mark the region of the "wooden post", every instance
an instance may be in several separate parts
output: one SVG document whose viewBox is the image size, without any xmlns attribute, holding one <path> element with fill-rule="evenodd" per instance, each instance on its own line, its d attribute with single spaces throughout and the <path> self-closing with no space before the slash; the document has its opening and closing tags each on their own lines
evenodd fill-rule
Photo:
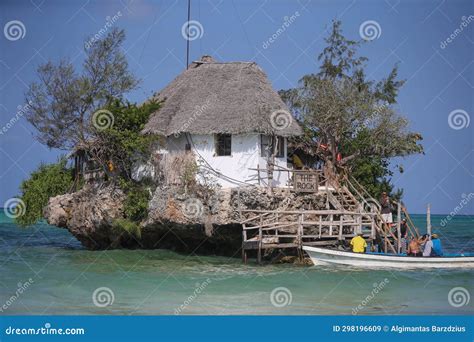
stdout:
<svg viewBox="0 0 474 342">
<path fill-rule="evenodd" d="M 342 240 L 343 239 L 342 234 L 343 236 L 343 215 L 340 215 L 339 228 L 338 236 L 338 240 Z"/>
<path fill-rule="evenodd" d="M 299 218 L 298 231 L 298 253 L 299 259 L 301 262 L 303 257 L 302 248 L 302 244 L 303 228 L 304 214 L 300 214 Z"/>
<path fill-rule="evenodd" d="M 329 235 L 332 236 L 333 234 L 333 214 L 331 214 L 330 217 Z"/>
<path fill-rule="evenodd" d="M 371 238 L 374 240 L 376 238 L 375 229 L 375 216 L 373 215 L 369 216 L 371 217 Z"/>
<path fill-rule="evenodd" d="M 319 239 L 321 239 L 322 229 L 322 215 L 319 215 Z"/>
<path fill-rule="evenodd" d="M 245 265 L 246 263 L 246 256 L 245 241 L 247 240 L 246 235 L 245 224 L 243 225 L 242 238 L 242 260 Z"/>
<path fill-rule="evenodd" d="M 359 204 L 359 211 L 358 209 L 359 215 L 357 216 L 358 222 L 357 229 L 358 229 L 357 233 L 362 233 L 362 210 L 363 212 L 362 204 Z"/>
<path fill-rule="evenodd" d="M 276 217 L 275 222 L 279 222 L 279 217 L 278 212 L 275 213 Z M 276 228 L 275 231 L 275 235 L 278 236 L 278 228 Z"/>
<path fill-rule="evenodd" d="M 432 226 L 431 225 L 431 207 L 429 203 L 427 206 L 427 234 L 431 235 Z"/>
<path fill-rule="evenodd" d="M 257 263 L 260 264 L 261 264 L 262 255 L 262 231 L 263 219 L 263 215 L 260 215 L 260 219 L 259 234 L 258 248 L 257 255 Z"/>
<path fill-rule="evenodd" d="M 375 212 L 374 208 L 376 204 L 372 203 L 370 205 L 370 212 L 374 215 L 371 215 L 371 238 L 374 239 L 376 238 L 375 225 L 376 224 L 375 222 L 377 218 L 378 217 L 374 214 Z"/>
<path fill-rule="evenodd" d="M 238 205 L 239 217 L 242 222 L 243 220 L 242 215 L 241 202 L 240 191 L 240 187 L 238 187 Z M 243 227 L 245 228 L 245 224 Z"/>
<path fill-rule="evenodd" d="M 401 253 L 401 213 L 401 206 L 400 202 L 397 202 L 397 242 L 397 249 L 398 253 Z"/>
<path fill-rule="evenodd" d="M 257 167 L 258 181 L 258 185 L 261 186 L 260 175 L 260 168 L 258 163 Z"/>
<path fill-rule="evenodd" d="M 291 178 L 291 173 L 288 169 L 288 180 L 287 182 L 288 186 L 288 190 L 292 190 L 291 189 L 293 186 Z M 294 180 L 294 177 L 293 178 Z"/>
</svg>

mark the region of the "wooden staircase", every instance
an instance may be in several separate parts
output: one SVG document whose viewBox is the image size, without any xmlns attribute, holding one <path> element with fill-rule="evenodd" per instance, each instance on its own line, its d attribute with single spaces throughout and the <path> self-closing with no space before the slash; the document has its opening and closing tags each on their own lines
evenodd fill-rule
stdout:
<svg viewBox="0 0 474 342">
<path fill-rule="evenodd" d="M 243 228 L 242 257 L 246 263 L 248 250 L 257 250 L 257 261 L 261 262 L 263 250 L 270 249 L 296 248 L 302 256 L 302 245 L 333 246 L 344 240 L 350 239 L 361 232 L 367 240 L 374 242 L 380 239 L 383 243 L 383 251 L 398 254 L 401 250 L 400 232 L 402 211 L 407 219 L 409 236 L 419 236 L 418 230 L 401 203 L 397 203 L 397 210 L 396 221 L 391 225 L 384 223 L 381 213 L 381 206 L 356 179 L 344 175 L 336 181 L 326 185 L 328 206 L 326 210 L 303 210 L 287 211 L 241 210 L 245 215 L 245 219 L 241 218 L 241 223 Z"/>
</svg>

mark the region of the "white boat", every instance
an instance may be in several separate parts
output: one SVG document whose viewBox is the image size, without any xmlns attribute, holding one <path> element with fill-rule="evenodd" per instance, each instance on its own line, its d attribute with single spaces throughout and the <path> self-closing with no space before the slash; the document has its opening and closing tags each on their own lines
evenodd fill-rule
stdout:
<svg viewBox="0 0 474 342">
<path fill-rule="evenodd" d="M 403 255 L 375 253 L 357 253 L 307 246 L 303 246 L 303 248 L 309 256 L 315 265 L 328 264 L 337 264 L 361 267 L 371 267 L 408 268 L 474 268 L 474 254 L 446 255 L 442 257 L 411 257 Z"/>
</svg>

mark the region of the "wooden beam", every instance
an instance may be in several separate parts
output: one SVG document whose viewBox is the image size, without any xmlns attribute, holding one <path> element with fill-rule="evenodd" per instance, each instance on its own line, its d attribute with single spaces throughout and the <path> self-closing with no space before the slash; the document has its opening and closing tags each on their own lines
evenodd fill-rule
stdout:
<svg viewBox="0 0 474 342">
<path fill-rule="evenodd" d="M 397 249 L 398 253 L 401 253 L 401 213 L 401 207 L 400 202 L 397 202 Z"/>
<path fill-rule="evenodd" d="M 427 234 L 431 235 L 432 234 L 431 217 L 431 207 L 429 203 L 427 206 L 427 214 L 426 218 L 427 222 Z"/>
</svg>

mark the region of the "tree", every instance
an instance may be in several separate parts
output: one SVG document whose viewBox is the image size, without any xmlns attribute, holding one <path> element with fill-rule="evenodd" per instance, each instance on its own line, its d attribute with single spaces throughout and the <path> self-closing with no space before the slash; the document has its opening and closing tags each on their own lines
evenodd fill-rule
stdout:
<svg viewBox="0 0 474 342">
<path fill-rule="evenodd" d="M 357 53 L 362 42 L 349 40 L 343 36 L 340 21 L 334 21 L 329 37 L 325 39 L 327 46 L 317 58 L 322 63 L 318 73 L 306 75 L 301 79 L 299 87 L 279 92 L 283 99 L 293 111 L 295 116 L 302 121 L 305 128 L 305 135 L 299 143 L 315 154 L 321 156 L 336 165 L 348 167 L 363 185 L 368 186 L 374 196 L 378 195 L 382 188 L 391 192 L 392 187 L 387 179 L 392 173 L 389 167 L 391 158 L 423 152 L 423 147 L 418 143 L 422 138 L 420 134 L 409 131 L 407 119 L 396 112 L 394 108 L 400 87 L 404 84 L 404 80 L 398 80 L 398 65 L 394 66 L 388 76 L 378 82 L 366 79 L 364 67 L 368 59 L 364 57 L 359 57 Z M 339 152 L 344 158 L 338 158 Z"/>
<path fill-rule="evenodd" d="M 114 124 L 102 129 L 97 129 L 95 133 L 94 149 L 89 152 L 94 159 L 102 166 L 113 165 L 114 173 L 126 181 L 129 181 L 132 177 L 132 168 L 137 163 L 144 163 L 149 159 L 153 143 L 160 142 L 158 136 L 152 135 L 143 135 L 141 133 L 151 114 L 160 108 L 160 103 L 153 101 L 148 101 L 141 105 L 127 102 L 116 98 L 103 109 L 113 114 L 114 120 Z"/>
<path fill-rule="evenodd" d="M 31 84 L 26 94 L 26 100 L 29 110 L 26 114 L 27 119 L 37 130 L 37 139 L 48 147 L 68 150 L 79 144 L 85 144 L 94 132 L 94 128 L 91 124 L 91 118 L 94 113 L 108 104 L 113 98 L 122 98 L 123 94 L 131 90 L 137 86 L 138 82 L 128 69 L 128 64 L 124 55 L 121 51 L 121 46 L 125 38 L 125 31 L 114 28 L 101 40 L 96 41 L 91 45 L 84 48 L 86 56 L 81 74 L 77 73 L 72 63 L 67 60 L 62 60 L 56 65 L 50 61 L 38 68 L 38 75 L 39 81 Z"/>
<path fill-rule="evenodd" d="M 57 163 L 47 165 L 42 163 L 37 170 L 33 172 L 27 180 L 23 181 L 20 187 L 22 193 L 20 198 L 25 204 L 26 209 L 24 214 L 16 217 L 16 222 L 22 226 L 26 226 L 34 224 L 39 220 L 43 218 L 43 209 L 48 202 L 49 198 L 66 193 L 70 189 L 73 184 L 73 170 L 67 167 L 67 159 L 61 158 Z"/>
</svg>

